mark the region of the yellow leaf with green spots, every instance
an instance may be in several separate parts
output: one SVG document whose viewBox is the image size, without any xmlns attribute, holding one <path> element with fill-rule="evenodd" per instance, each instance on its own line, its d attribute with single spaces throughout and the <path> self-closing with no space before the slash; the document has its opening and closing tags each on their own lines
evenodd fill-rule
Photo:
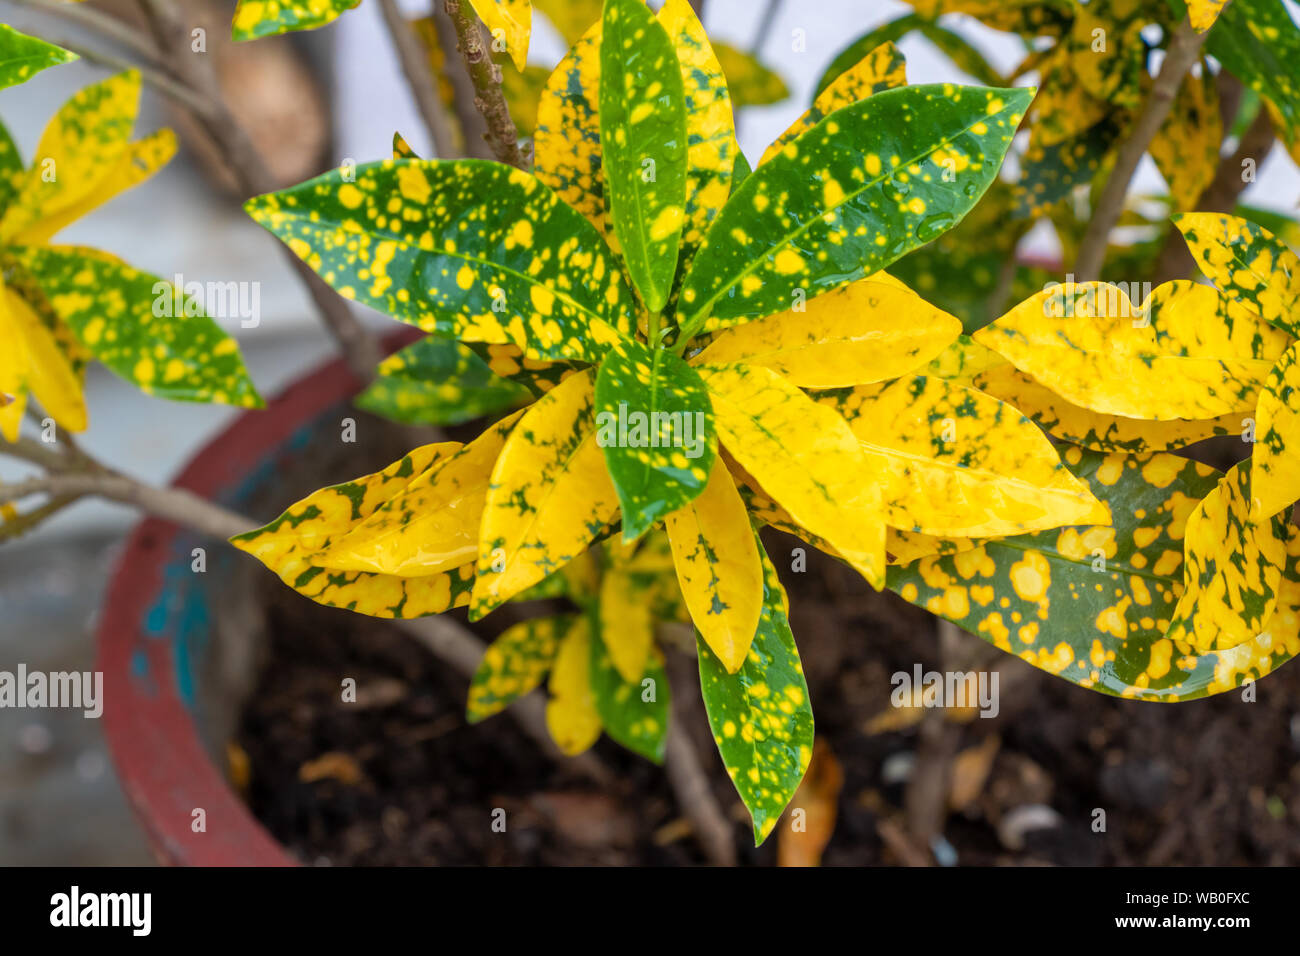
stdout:
<svg viewBox="0 0 1300 956">
<path fill-rule="evenodd" d="M 554 661 L 561 638 L 573 625 L 575 615 L 526 620 L 507 629 L 488 646 L 474 674 L 469 687 L 466 714 L 469 723 L 477 723 L 503 710 L 516 700 L 540 686 Z"/>
<path fill-rule="evenodd" d="M 1292 335 L 1300 336 L 1300 258 L 1284 243 L 1267 230 L 1246 219 L 1217 213 L 1188 213 L 1173 217 L 1175 224 L 1182 233 L 1199 268 L 1224 294 L 1236 300 L 1277 328 Z"/>
<path fill-rule="evenodd" d="M 671 697 L 662 654 L 658 647 L 648 643 L 630 678 L 626 661 L 620 666 L 619 645 L 627 640 L 626 630 L 631 626 L 640 629 L 641 620 L 620 621 L 615 613 L 605 613 L 603 590 L 598 626 L 592 629 L 590 669 L 591 690 L 596 709 L 606 733 L 621 745 L 656 763 L 662 763 L 670 714 Z"/>
<path fill-rule="evenodd" d="M 550 697 L 546 705 L 545 716 L 549 731 L 558 748 L 566 755 L 573 756 L 588 750 L 599 737 L 602 725 L 592 691 L 590 675 L 591 642 L 592 638 L 590 623 L 586 615 L 580 615 L 561 640 L 551 673 L 548 689 Z"/>
<path fill-rule="evenodd" d="M 456 425 L 517 405 L 531 394 L 526 388 L 496 375 L 478 354 L 462 343 L 431 335 L 389 357 L 379 364 L 377 377 L 355 401 L 359 408 L 404 424 Z"/>
<path fill-rule="evenodd" d="M 1199 651 L 1228 649 L 1255 637 L 1274 611 L 1285 558 L 1286 520 L 1278 515 L 1255 520 L 1251 516 L 1251 464 L 1249 459 L 1233 467 L 1194 509 L 1187 521 L 1183 573 L 1184 589 L 1166 636 L 1176 643 L 1183 641 Z"/>
<path fill-rule="evenodd" d="M 969 335 L 963 334 L 940 353 L 931 363 L 921 370 L 923 374 L 936 376 L 961 384 L 974 384 L 982 373 L 1000 366 L 1011 366 L 1002 356 L 971 339 Z"/>
<path fill-rule="evenodd" d="M 82 377 L 45 323 L 29 303 L 7 285 L 0 283 L 0 339 L 7 356 L 0 373 L 1 389 L 22 399 L 29 391 L 57 423 L 72 432 L 85 431 L 87 420 Z M 7 410 L 12 416 L 4 420 L 6 437 L 10 442 L 17 439 L 18 423 L 26 402 L 17 402 Z"/>
<path fill-rule="evenodd" d="M 510 166 L 475 160 L 452 161 L 388 160 L 356 167 L 354 183 L 337 170 L 287 190 L 254 198 L 244 205 L 252 218 L 278 237 L 340 293 L 428 331 L 469 342 L 517 345 L 533 358 L 595 361 L 615 339 L 632 330 L 633 300 L 610 253 L 593 229 L 534 177 Z"/>
<path fill-rule="evenodd" d="M 130 138 L 138 110 L 141 80 L 137 71 L 128 71 L 82 89 L 62 106 L 46 127 L 14 200 L 0 218 L 0 243 L 7 244 L 44 218 L 79 205 L 95 192 L 100 183 L 113 174 L 122 158 L 128 155 Z"/>
<path fill-rule="evenodd" d="M 0 24 L 0 89 L 23 83 L 39 72 L 47 68 L 79 59 L 78 55 L 34 37 L 23 34 L 5 24 Z"/>
<path fill-rule="evenodd" d="M 808 300 L 872 274 L 956 224 L 972 207 L 993 180 L 1032 92 L 935 85 L 888 90 L 832 114 L 746 178 L 714 221 L 684 281 L 679 300 L 680 324 L 690 335 L 781 312 L 793 305 L 797 288 Z"/>
<path fill-rule="evenodd" d="M 1272 371 L 1261 394 L 1257 410 L 1256 443 L 1252 453 L 1252 517 L 1259 519 L 1276 514 L 1290 507 L 1300 496 L 1300 342 L 1291 346 Z"/>
<path fill-rule="evenodd" d="M 1168 185 L 1174 211 L 1186 211 L 1195 209 L 1202 194 L 1214 180 L 1219 162 L 1219 151 L 1224 137 L 1216 80 L 1207 63 L 1203 62 L 1200 76 L 1189 74 L 1184 80 L 1168 117 L 1152 141 L 1148 150 Z"/>
<path fill-rule="evenodd" d="M 759 545 L 763 574 L 763 603 L 757 631 L 738 672 L 729 673 L 702 638 L 697 641 L 702 694 L 714 739 L 726 770 L 752 817 L 756 846 L 767 838 L 794 794 L 811 758 L 814 722 L 803 669 L 787 617 L 788 601 L 776 571 Z"/>
<path fill-rule="evenodd" d="M 454 452 L 459 446 L 454 442 L 420 447 L 381 471 L 341 484 L 321 489 L 289 507 L 279 518 L 262 528 L 231 538 L 232 544 L 261 561 L 286 584 L 317 603 L 375 617 L 406 619 L 436 614 L 468 603 L 474 580 L 474 565 L 466 564 L 444 573 L 409 577 L 328 569 L 316 563 L 320 553 L 327 550 L 332 542 L 349 531 L 441 457 Z"/>
<path fill-rule="evenodd" d="M 786 100 L 791 92 L 780 75 L 762 63 L 752 54 L 725 43 L 714 43 L 714 52 L 725 75 L 730 97 L 736 110 L 747 107 L 770 105 Z"/>
<path fill-rule="evenodd" d="M 684 86 L 687 153 L 685 218 L 682 236 L 682 259 L 689 259 L 702 240 L 705 232 L 729 196 L 734 163 L 741 150 L 736 140 L 734 115 L 726 78 L 708 37 L 688 0 L 667 0 L 658 15 L 676 51 Z"/>
<path fill-rule="evenodd" d="M 151 395 L 172 400 L 219 403 L 241 407 L 260 407 L 263 403 L 245 369 L 236 342 L 203 312 L 202 303 L 163 279 L 139 271 L 104 252 L 83 247 L 61 246 L 34 246 L 10 250 L 11 256 L 39 287 L 58 319 L 72 329 L 81 345 L 108 369 Z"/>
<path fill-rule="evenodd" d="M 1094 96 L 1081 84 L 1075 70 L 1071 51 L 1066 45 L 1058 45 L 1045 53 L 1039 65 L 1041 77 L 1037 93 L 1029 112 L 1034 143 L 1041 148 L 1054 147 L 1076 139 L 1112 114 L 1113 108 L 1107 101 Z"/>
<path fill-rule="evenodd" d="M 663 348 L 650 348 L 636 340 L 623 339 L 612 348 L 599 369 L 595 386 L 597 440 L 619 499 L 625 542 L 633 541 L 668 514 L 698 495 L 704 489 L 718 449 L 712 409 L 706 387 L 696 372 L 683 359 Z"/>
<path fill-rule="evenodd" d="M 939 356 L 962 333 L 960 320 L 934 307 L 905 286 L 871 277 L 830 292 L 788 311 L 721 331 L 695 361 L 712 364 L 741 363 L 766 367 L 782 375 L 790 383 L 805 388 L 830 388 L 883 381 L 914 371 Z"/>
<path fill-rule="evenodd" d="M 571 46 L 576 43 L 590 27 L 601 19 L 603 0 L 533 0 L 533 6 L 544 15 L 556 29 L 567 45 Z"/>
<path fill-rule="evenodd" d="M 579 212 L 607 239 L 613 234 L 605 212 L 605 176 L 602 165 L 598 94 L 601 74 L 600 53 L 602 23 L 598 19 L 561 61 L 549 78 L 539 100 L 537 128 L 534 139 L 534 175 L 553 190 L 568 205 Z"/>
<path fill-rule="evenodd" d="M 1010 406 L 978 390 L 938 378 L 918 376 L 881 384 L 820 393 L 818 400 L 841 414 L 858 440 L 870 471 L 868 481 L 881 487 L 889 526 L 936 536 L 983 537 L 1024 533 L 1079 523 L 1106 523 L 1106 508 L 1062 464 L 1052 444 L 1040 430 Z"/>
<path fill-rule="evenodd" d="M 600 147 L 612 222 L 627 268 L 648 311 L 660 312 L 668 301 L 676 271 L 685 214 L 687 149 L 685 95 L 681 68 L 670 35 L 641 0 L 606 0 L 600 45 L 601 73 L 599 92 Z"/>
<path fill-rule="evenodd" d="M 1062 46 L 1070 52 L 1072 67 L 1079 83 L 1089 94 L 1098 100 L 1123 109 L 1137 109 L 1143 101 L 1142 82 L 1146 75 L 1147 50 L 1141 34 L 1144 27 L 1153 22 L 1161 23 L 1161 4 L 1151 4 L 1144 0 L 1091 0 L 1086 4 L 1075 4 L 1075 18 Z"/>
<path fill-rule="evenodd" d="M 982 543 L 978 540 L 969 538 L 935 536 L 913 531 L 906 531 L 890 527 L 888 531 L 886 544 L 890 564 L 909 564 L 921 558 L 936 555 L 950 555 L 974 549 Z"/>
<path fill-rule="evenodd" d="M 9 241 L 15 245 L 41 245 L 69 224 L 80 219 L 119 194 L 149 178 L 172 158 L 177 148 L 176 135 L 169 129 L 163 129 L 128 145 L 125 154 L 116 162 L 111 171 L 95 185 L 94 189 L 72 205 L 60 205 L 58 210 L 40 219 L 11 237 Z"/>
<path fill-rule="evenodd" d="M 532 12 L 532 0 L 469 0 L 470 4 L 488 28 L 495 43 L 503 43 L 515 66 L 520 71 L 525 71 L 531 32 Z"/>
<path fill-rule="evenodd" d="M 1187 0 L 1188 14 L 1192 27 L 1203 34 L 1212 27 L 1228 0 Z"/>
<path fill-rule="evenodd" d="M 360 0 L 239 0 L 232 23 L 232 40 L 243 41 L 293 31 L 312 29 L 328 24 L 347 11 L 357 6 Z"/>
<path fill-rule="evenodd" d="M 844 559 L 877 588 L 883 585 L 885 562 L 885 514 L 880 492 L 869 480 L 873 473 L 849 425 L 833 409 L 817 403 L 773 371 L 759 366 L 702 366 L 699 370 L 710 392 L 719 438 L 727 450 L 802 527 L 829 542 Z"/>
<path fill-rule="evenodd" d="M 478 559 L 478 535 L 492 469 L 521 413 L 517 413 L 496 424 L 466 446 L 446 450 L 433 465 L 412 479 L 348 532 L 336 537 L 317 557 L 317 563 L 330 568 L 414 577 L 443 572 Z"/>
<path fill-rule="evenodd" d="M 1041 384 L 1078 406 L 1106 414 L 1161 421 L 1211 418 L 1252 408 L 1269 370 L 1286 347 L 1288 337 L 1271 328 L 1239 304 L 1220 296 L 1211 288 L 1184 280 L 1159 285 L 1139 307 L 1130 301 L 1123 287 L 1099 283 L 1058 285 L 1034 295 L 973 336 L 976 341 L 998 352 Z"/>
<path fill-rule="evenodd" d="M 700 496 L 668 516 L 665 523 L 678 583 L 685 603 L 696 628 L 728 673 L 736 673 L 745 659 L 759 622 L 763 598 L 763 576 L 758 547 L 745 506 L 727 469 L 720 464 L 714 468 L 706 488 Z"/>
<path fill-rule="evenodd" d="M 589 544 L 617 517 L 617 497 L 595 436 L 593 370 L 569 377 L 528 409 L 510 434 L 492 472 L 480 530 L 478 575 L 470 617 L 479 618 L 506 600 L 537 583 L 588 549 Z"/>
<path fill-rule="evenodd" d="M 876 93 L 906 85 L 906 61 L 893 42 L 886 42 L 868 52 L 858 63 L 843 72 L 824 90 L 817 95 L 810 109 L 803 114 L 767 148 L 760 160 L 761 165 L 780 153 L 785 146 L 837 110 L 854 104 Z"/>
<path fill-rule="evenodd" d="M 654 640 L 651 607 L 646 601 L 644 592 L 626 572 L 611 567 L 602 576 L 599 594 L 599 621 L 603 642 L 615 669 L 625 682 L 638 683 L 643 676 Z"/>
<path fill-rule="evenodd" d="M 1183 531 L 1200 498 L 1214 490 L 1218 472 L 1205 465 L 1165 453 L 1134 455 L 1066 447 L 1062 455 L 1068 467 L 1109 509 L 1112 521 L 1106 525 L 1076 526 L 978 542 L 975 547 L 947 555 L 932 555 L 889 571 L 889 587 L 906 600 L 950 620 L 975 635 L 1041 669 L 1087 688 L 1110 694 L 1135 696 L 1165 680 L 1169 666 L 1156 677 L 1143 677 L 1126 656 L 1130 647 L 1151 647 L 1163 639 L 1183 590 Z"/>
<path fill-rule="evenodd" d="M 1052 436 L 1093 450 L 1138 453 L 1178 449 L 1210 437 L 1242 433 L 1249 413 L 1233 412 L 1213 419 L 1148 421 L 1094 412 L 1074 404 L 1059 396 L 1007 362 L 977 373 L 972 382 L 979 389 L 1008 403 Z"/>
</svg>

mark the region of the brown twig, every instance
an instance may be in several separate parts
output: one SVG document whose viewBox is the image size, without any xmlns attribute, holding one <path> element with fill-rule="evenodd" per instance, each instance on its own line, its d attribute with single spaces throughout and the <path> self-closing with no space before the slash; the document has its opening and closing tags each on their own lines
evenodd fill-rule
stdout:
<svg viewBox="0 0 1300 956">
<path fill-rule="evenodd" d="M 1186 18 L 1175 31 L 1145 106 L 1134 125 L 1130 136 L 1120 147 L 1111 173 L 1103 189 L 1082 242 L 1073 272 L 1076 283 L 1098 280 L 1107 251 L 1110 233 L 1121 216 L 1130 183 L 1142 157 L 1170 113 L 1181 83 L 1199 56 L 1206 35 L 1195 32 Z"/>
<path fill-rule="evenodd" d="M 379 0 L 379 5 L 408 87 L 433 141 L 438 158 L 448 159 L 456 155 L 457 134 L 438 96 L 437 85 L 427 57 L 410 23 L 403 17 L 394 0 Z"/>
<path fill-rule="evenodd" d="M 150 65 L 158 66 L 157 53 L 153 46 L 136 31 L 118 19 L 93 7 L 82 4 L 67 3 L 62 0 L 9 0 L 15 5 L 38 11 L 88 29 L 102 37 L 126 49 Z M 73 48 L 60 43 L 66 50 Z"/>
<path fill-rule="evenodd" d="M 476 107 L 487 123 L 487 140 L 498 161 L 523 169 L 527 168 L 519 148 L 516 125 L 510 115 L 502 87 L 500 68 L 493 62 L 479 26 L 478 20 L 471 10 L 467 11 L 460 0 L 445 0 L 445 10 L 453 25 L 458 41 L 457 46 L 474 86 Z"/>
</svg>

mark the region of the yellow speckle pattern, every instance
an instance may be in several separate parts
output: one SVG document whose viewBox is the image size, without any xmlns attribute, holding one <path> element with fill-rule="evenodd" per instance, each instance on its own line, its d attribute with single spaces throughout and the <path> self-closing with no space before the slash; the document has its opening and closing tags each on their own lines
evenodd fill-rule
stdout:
<svg viewBox="0 0 1300 956">
<path fill-rule="evenodd" d="M 0 24 L 0 89 L 23 83 L 42 70 L 78 59 L 77 55 L 36 38 L 21 33 L 6 24 Z"/>
<path fill-rule="evenodd" d="M 472 678 L 468 693 L 466 716 L 469 723 L 476 723 L 503 710 L 515 700 L 527 694 L 539 686 L 552 666 L 561 639 L 574 623 L 574 615 L 564 615 L 559 617 L 536 618 L 511 626 L 489 645 Z"/>
<path fill-rule="evenodd" d="M 347 11 L 357 6 L 360 0 L 239 0 L 232 23 L 232 39 L 242 41 L 294 31 L 317 28 L 331 22 Z"/>
</svg>

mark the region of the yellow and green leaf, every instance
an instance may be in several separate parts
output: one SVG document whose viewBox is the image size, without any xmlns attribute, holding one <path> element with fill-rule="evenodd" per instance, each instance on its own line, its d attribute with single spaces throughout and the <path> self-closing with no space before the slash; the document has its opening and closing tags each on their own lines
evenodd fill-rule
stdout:
<svg viewBox="0 0 1300 956">
<path fill-rule="evenodd" d="M 360 0 L 239 0 L 232 23 L 232 40 L 243 41 L 293 31 L 312 29 L 328 24 L 349 10 L 357 6 Z"/>
<path fill-rule="evenodd" d="M 713 223 L 685 279 L 680 298 L 681 325 L 690 332 L 715 329 L 780 312 L 794 306 L 797 289 L 809 299 L 875 273 L 952 226 L 969 211 L 994 178 L 1031 92 L 936 85 L 911 87 L 881 93 L 832 114 L 746 178 Z"/>
<path fill-rule="evenodd" d="M 756 846 L 768 837 L 796 790 L 811 759 L 814 722 L 802 666 L 788 621 L 786 594 L 772 564 L 759 546 L 763 575 L 762 612 L 754 638 L 737 673 L 728 671 L 703 639 L 697 641 L 702 693 L 712 733 L 726 770 L 752 817 Z"/>
<path fill-rule="evenodd" d="M 480 530 L 478 573 L 471 617 L 479 618 L 509 598 L 540 581 L 581 553 L 618 515 L 617 497 L 595 436 L 593 371 L 573 375 L 529 407 L 510 434 L 492 472 Z"/>
<path fill-rule="evenodd" d="M 566 44 L 570 47 L 575 44 L 592 25 L 601 19 L 603 0 L 533 0 L 533 6 L 545 16 L 556 29 Z"/>
<path fill-rule="evenodd" d="M 0 410 L 0 425 L 7 441 L 16 441 L 28 391 L 35 396 L 46 412 L 63 427 L 73 432 L 85 431 L 87 416 L 83 387 L 83 376 L 37 311 L 8 284 L 0 282 L 0 337 L 6 357 L 0 362 L 0 390 L 19 399 Z"/>
<path fill-rule="evenodd" d="M 1288 144 L 1296 141 L 1295 131 L 1300 123 L 1300 78 L 1296 72 L 1296 64 L 1300 62 L 1300 34 L 1285 4 L 1271 0 L 1234 0 L 1221 9 L 1219 19 L 1207 36 L 1205 49 L 1231 74 L 1276 107 L 1284 122 L 1279 132 Z"/>
<path fill-rule="evenodd" d="M 961 321 L 929 304 L 916 293 L 882 273 L 829 292 L 791 310 L 721 331 L 695 361 L 713 364 L 741 363 L 766 367 L 782 375 L 790 383 L 805 388 L 831 388 L 882 381 L 914 371 L 939 356 L 961 333 Z"/>
<path fill-rule="evenodd" d="M 531 33 L 532 7 L 531 0 L 469 0 L 472 7 L 488 28 L 495 41 L 503 42 L 516 68 L 521 72 L 525 70 Z"/>
<path fill-rule="evenodd" d="M 1291 346 L 1273 370 L 1262 391 L 1257 409 L 1256 443 L 1252 455 L 1252 516 L 1257 519 L 1276 514 L 1290 507 L 1300 496 L 1300 341 Z"/>
<path fill-rule="evenodd" d="M 612 222 L 627 268 L 648 311 L 661 312 L 668 300 L 677 268 L 686 204 L 687 143 L 684 80 L 671 37 L 641 0 L 607 0 L 603 15 L 599 101 L 600 146 Z"/>
<path fill-rule="evenodd" d="M 1187 0 L 1188 14 L 1192 27 L 1203 34 L 1212 27 L 1228 0 Z"/>
<path fill-rule="evenodd" d="M 1183 212 L 1195 209 L 1200 197 L 1214 179 L 1218 167 L 1220 147 L 1224 138 L 1221 112 L 1215 78 L 1208 65 L 1202 62 L 1200 76 L 1190 74 L 1185 78 L 1168 117 L 1152 141 L 1149 150 L 1168 186 L 1174 211 Z"/>
<path fill-rule="evenodd" d="M 736 673 L 746 658 L 759 621 L 763 600 L 763 572 L 757 543 L 746 509 L 727 468 L 720 464 L 714 467 L 703 494 L 668 516 L 665 522 L 678 584 L 695 627 L 728 673 Z"/>
<path fill-rule="evenodd" d="M 596 709 L 590 673 L 592 629 L 587 615 L 579 615 L 561 640 L 552 669 L 548 687 L 549 697 L 545 711 L 546 722 L 551 736 L 562 753 L 573 756 L 588 750 L 599 737 L 602 726 L 600 716 Z"/>
<path fill-rule="evenodd" d="M 50 67 L 79 59 L 78 55 L 34 37 L 26 35 L 5 24 L 0 24 L 0 89 L 23 83 L 39 72 Z"/>
<path fill-rule="evenodd" d="M 634 302 L 616 263 L 594 229 L 536 178 L 513 167 L 476 160 L 451 161 L 387 160 L 356 167 L 355 177 L 336 170 L 292 188 L 252 199 L 245 206 L 252 218 L 274 234 L 342 294 L 433 333 L 472 342 L 516 345 L 532 358 L 596 361 L 619 334 L 632 330 Z"/>
<path fill-rule="evenodd" d="M 772 105 L 788 98 L 791 93 L 783 78 L 761 62 L 752 54 L 725 43 L 714 43 L 713 48 L 724 74 L 732 103 L 737 110 L 752 106 Z"/>
<path fill-rule="evenodd" d="M 574 614 L 555 617 L 530 619 L 508 628 L 489 645 L 473 676 L 469 687 L 466 714 L 469 723 L 477 723 L 503 710 L 516 700 L 540 686 L 554 661 L 561 637 L 573 626 Z"/>
<path fill-rule="evenodd" d="M 591 689 L 596 709 L 606 733 L 618 743 L 656 763 L 663 763 L 671 699 L 662 652 L 651 644 L 646 644 L 639 663 L 631 672 L 625 657 L 620 667 L 619 646 L 626 643 L 628 626 L 641 627 L 641 620 L 620 620 L 615 611 L 607 613 L 604 607 L 605 592 L 602 588 L 602 604 L 599 617 L 599 627 L 592 628 L 590 669 Z"/>
</svg>

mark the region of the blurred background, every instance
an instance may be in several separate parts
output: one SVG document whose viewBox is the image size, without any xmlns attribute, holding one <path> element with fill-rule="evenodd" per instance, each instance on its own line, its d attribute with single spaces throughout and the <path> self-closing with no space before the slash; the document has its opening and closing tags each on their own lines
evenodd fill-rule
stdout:
<svg viewBox="0 0 1300 956">
<path fill-rule="evenodd" d="M 211 164 L 166 103 L 147 87 L 136 135 L 167 125 L 177 126 L 185 146 L 157 176 L 67 229 L 57 241 L 102 247 L 159 276 L 260 282 L 261 323 L 251 330 L 225 323 L 239 341 L 253 380 L 267 397 L 332 356 L 335 348 L 272 238 L 249 220 L 221 188 Z M 253 130 L 287 183 L 307 178 L 350 159 L 361 162 L 388 157 L 394 131 L 400 131 L 421 156 L 434 152 L 402 76 L 377 4 L 367 0 L 324 29 L 216 52 L 241 57 L 223 76 L 228 95 L 260 120 Z M 149 853 L 115 783 L 97 723 L 65 712 L 0 710 L 0 864 L 88 864 L 149 862 Z M 117 546 L 137 516 L 127 508 L 85 501 L 0 552 L 0 669 L 22 660 L 35 670 L 90 669 L 95 617 Z M 779 102 L 747 108 L 740 117 L 740 143 L 751 161 L 809 105 L 815 84 L 837 52 L 868 29 L 909 12 L 909 5 L 891 0 L 707 0 L 704 21 L 712 37 L 753 54 L 782 78 L 790 94 Z M 94 364 L 86 384 L 92 424 L 81 442 L 91 455 L 151 482 L 164 483 L 237 413 L 225 408 L 153 401 Z M 25 156 L 30 156 L 48 118 L 75 91 L 110 72 L 85 60 L 45 71 L 24 85 L 0 91 L 0 115 Z M 1242 201 L 1292 215 L 1300 198 L 1300 173 L 1282 148 L 1277 145 Z M 914 34 L 901 41 L 911 82 L 970 81 L 926 40 Z M 988 30 L 968 17 L 945 20 L 1003 72 L 1024 55 L 1019 39 Z M 0 21 L 55 42 L 85 38 L 75 26 L 0 0 Z M 530 62 L 549 69 L 565 51 L 559 33 L 539 15 L 535 17 Z M 209 43 L 223 46 L 233 4 L 196 2 L 196 16 L 210 17 Z M 1021 247 L 1049 260 L 1059 251 L 1050 227 L 1036 228 Z M 1141 193 L 1165 191 L 1154 164 L 1146 157 L 1133 188 Z M 0 459 L 0 480 L 23 475 L 21 465 Z M 428 4 L 412 0 L 401 5 L 412 17 L 427 13 Z M 392 321 L 368 312 L 364 321 L 388 330 Z M 803 31 L 804 49 L 793 50 L 794 31 Z M 129 10 L 130 3 L 102 3 L 105 10 Z"/>
</svg>

